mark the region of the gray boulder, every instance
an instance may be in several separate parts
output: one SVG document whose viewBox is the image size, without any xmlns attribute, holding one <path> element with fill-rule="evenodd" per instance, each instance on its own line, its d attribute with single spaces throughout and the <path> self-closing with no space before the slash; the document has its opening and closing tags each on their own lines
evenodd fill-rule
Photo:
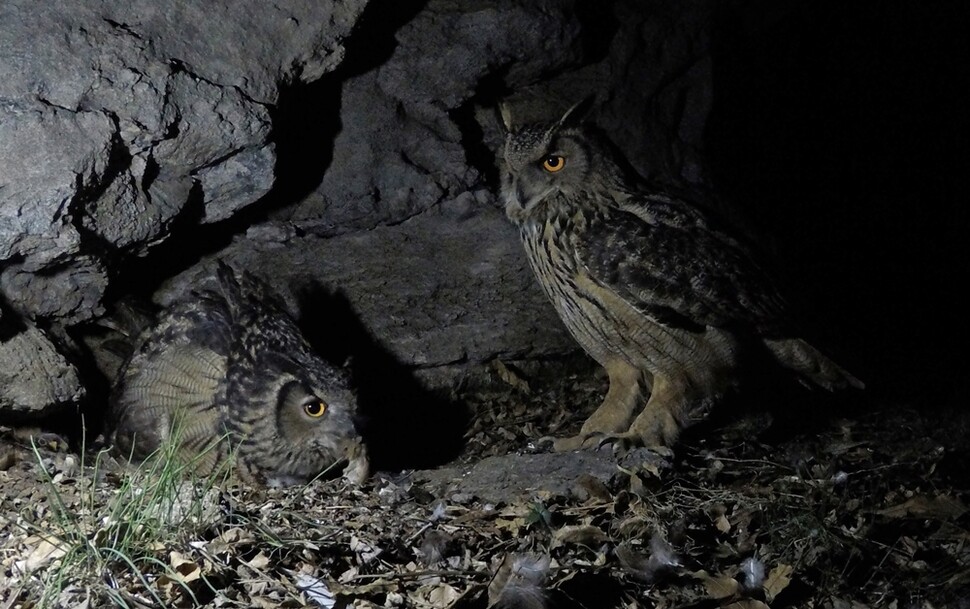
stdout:
<svg viewBox="0 0 970 609">
<path fill-rule="evenodd" d="M 0 415 L 5 420 L 27 420 L 63 412 L 80 401 L 85 393 L 76 368 L 60 354 L 44 332 L 33 326 L 29 326 L 11 335 L 5 336 L 0 341 Z"/>
<path fill-rule="evenodd" d="M 366 0 L 336 3 L 280 2 L 269 4 L 210 1 L 168 2 L 141 1 L 119 3 L 96 0 L 62 3 L 13 0 L 0 4 L 0 212 L 0 296 L 19 317 L 67 328 L 101 315 L 113 270 L 128 256 L 145 254 L 152 246 L 171 237 L 173 223 L 182 218 L 185 225 L 222 221 L 264 196 L 274 186 L 275 158 L 269 112 L 283 84 L 314 80 L 339 66 L 344 54 L 343 43 L 365 7 Z M 31 360 L 41 377 L 62 378 L 61 361 L 45 356 Z M 4 338 L 7 353 L 21 353 L 24 338 Z M 16 407 L 5 401 L 0 401 L 0 408 Z M 52 348 L 67 353 L 66 344 Z M 51 399 L 67 396 L 60 390 Z"/>
<path fill-rule="evenodd" d="M 280 291 L 293 313 L 310 324 L 326 323 L 336 310 L 307 300 L 305 291 L 316 287 L 344 303 L 344 312 L 402 367 L 448 383 L 489 359 L 545 358 L 570 354 L 577 349 L 535 283 L 513 229 L 505 220 L 495 193 L 502 134 L 493 109 L 503 99 L 523 118 L 551 118 L 590 93 L 598 99 L 594 119 L 612 134 L 642 174 L 688 184 L 704 183 L 701 140 L 710 101 L 709 28 L 714 2 L 618 0 L 598 7 L 579 0 L 394 2 L 386 0 L 328 3 L 288 1 L 266 4 L 194 0 L 181 2 L 83 0 L 72 4 L 10 0 L 0 9 L 0 226 L 0 298 L 7 306 L 5 317 L 58 330 L 50 336 L 78 335 L 113 308 L 135 279 L 142 289 L 160 286 L 154 300 L 161 305 L 186 297 L 208 277 L 212 259 L 221 257 L 264 278 Z M 60 340 L 45 339 L 65 361 L 85 356 Z M 45 374 L 57 376 L 59 363 L 39 363 Z M 260 200 L 259 213 L 241 213 Z M 295 98 L 302 114 L 288 115 Z"/>
</svg>

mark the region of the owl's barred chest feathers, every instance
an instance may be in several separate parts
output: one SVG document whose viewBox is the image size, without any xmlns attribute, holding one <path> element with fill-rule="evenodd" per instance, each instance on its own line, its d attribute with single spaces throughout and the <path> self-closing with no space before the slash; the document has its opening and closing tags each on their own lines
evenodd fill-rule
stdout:
<svg viewBox="0 0 970 609">
<path fill-rule="evenodd" d="M 582 256 L 586 235 L 611 222 L 617 213 L 624 213 L 605 206 L 581 207 L 560 196 L 552 196 L 545 204 L 542 214 L 534 214 L 520 225 L 520 234 L 530 265 L 542 288 L 556 309 L 570 333 L 593 358 L 603 364 L 610 359 L 620 355 L 628 359 L 639 359 L 638 348 L 623 346 L 631 341 L 640 343 L 657 344 L 658 339 L 647 336 L 653 331 L 652 324 L 627 305 L 620 303 L 610 290 L 589 273 Z"/>
<path fill-rule="evenodd" d="M 567 324 L 575 317 L 578 289 L 576 282 L 579 265 L 574 248 L 565 239 L 564 224 L 573 224 L 574 220 L 567 217 L 558 216 L 545 221 L 528 221 L 520 227 L 520 235 L 531 267 L 541 286 Z"/>
<path fill-rule="evenodd" d="M 545 205 L 547 213 L 542 214 L 534 213 L 520 225 L 520 236 L 531 263 L 544 265 L 543 269 L 553 270 L 556 277 L 564 280 L 575 273 L 581 264 L 577 257 L 575 236 L 585 232 L 589 225 L 587 214 L 576 205 L 572 205 L 561 197 L 551 197 L 552 201 Z"/>
</svg>

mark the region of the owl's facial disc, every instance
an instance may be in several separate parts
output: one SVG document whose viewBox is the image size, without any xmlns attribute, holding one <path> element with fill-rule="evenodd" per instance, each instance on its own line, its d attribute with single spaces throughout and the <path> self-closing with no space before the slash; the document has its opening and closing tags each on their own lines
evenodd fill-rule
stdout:
<svg viewBox="0 0 970 609">
<path fill-rule="evenodd" d="M 506 170 L 503 176 L 502 193 L 508 217 L 520 226 L 532 221 L 540 220 L 546 214 L 555 212 L 559 194 L 570 196 L 588 187 L 586 181 L 589 168 L 587 163 L 588 153 L 581 132 L 571 127 L 555 124 L 532 126 L 507 135 L 504 158 Z"/>
<path fill-rule="evenodd" d="M 509 215 L 528 214 L 544 199 L 555 190 L 555 185 L 542 178 L 534 167 L 527 167 L 523 173 L 517 174 L 510 171 L 503 183 L 503 195 Z"/>
<path fill-rule="evenodd" d="M 327 391 L 316 391 L 300 380 L 293 379 L 281 386 L 277 398 L 277 424 L 279 437 L 298 442 L 309 442 L 325 447 L 331 451 L 339 452 L 345 440 L 356 437 L 357 433 L 352 420 L 353 398 L 350 390 L 334 389 Z"/>
<path fill-rule="evenodd" d="M 287 446 L 286 455 L 274 469 L 277 477 L 284 475 L 299 478 L 309 479 L 339 463 L 348 463 L 343 476 L 356 482 L 362 481 L 369 472 L 369 462 L 366 450 L 352 420 L 354 397 L 349 389 L 339 387 L 322 390 L 303 380 L 292 377 L 278 390 L 277 419 L 278 440 Z"/>
</svg>

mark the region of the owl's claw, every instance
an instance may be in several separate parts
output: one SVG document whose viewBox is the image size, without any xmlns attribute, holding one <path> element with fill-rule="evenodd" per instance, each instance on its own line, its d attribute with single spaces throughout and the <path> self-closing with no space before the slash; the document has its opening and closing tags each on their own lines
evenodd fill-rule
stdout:
<svg viewBox="0 0 970 609">
<path fill-rule="evenodd" d="M 596 449 L 602 445 L 601 439 L 605 436 L 600 432 L 580 434 L 575 436 L 563 438 L 556 438 L 552 439 L 552 447 L 555 452 L 566 452 L 585 449 Z"/>
<path fill-rule="evenodd" d="M 578 450 L 596 450 L 612 443 L 613 452 L 618 456 L 622 456 L 634 449 L 645 445 L 644 438 L 633 431 L 615 433 L 593 432 L 581 433 L 575 436 L 563 438 L 553 438 L 548 436 L 541 438 L 540 442 L 544 441 L 551 442 L 553 450 L 557 452 L 566 452 Z M 660 447 L 659 453 L 663 450 L 670 450 Z"/>
<path fill-rule="evenodd" d="M 642 443 L 642 439 L 628 432 L 624 433 L 605 436 L 601 439 L 600 446 L 611 444 L 613 452 L 616 456 L 624 456 L 631 450 Z"/>
<path fill-rule="evenodd" d="M 645 449 L 663 458 L 669 458 L 673 456 L 673 451 L 668 447 L 658 443 L 649 441 L 638 433 L 634 431 L 627 431 L 627 432 L 608 434 L 597 434 L 597 440 L 596 447 L 602 447 L 607 445 L 611 445 L 614 455 L 618 457 L 623 457 L 638 449 Z"/>
<path fill-rule="evenodd" d="M 558 438 L 550 435 L 546 435 L 539 438 L 535 441 L 535 446 L 541 448 L 546 448 L 548 447 L 553 448 Z"/>
<path fill-rule="evenodd" d="M 573 436 L 571 437 L 554 439 L 552 443 L 552 447 L 555 452 L 568 452 L 578 450 L 583 447 L 583 436 Z"/>
<path fill-rule="evenodd" d="M 568 452 L 580 450 L 603 450 L 607 445 L 611 447 L 614 458 L 621 462 L 625 462 L 632 459 L 632 463 L 645 460 L 662 464 L 669 464 L 674 452 L 668 447 L 660 445 L 655 442 L 647 443 L 645 438 L 633 431 L 616 433 L 592 432 L 564 438 L 553 438 L 547 435 L 539 441 L 551 442 L 553 450 L 557 452 Z"/>
</svg>

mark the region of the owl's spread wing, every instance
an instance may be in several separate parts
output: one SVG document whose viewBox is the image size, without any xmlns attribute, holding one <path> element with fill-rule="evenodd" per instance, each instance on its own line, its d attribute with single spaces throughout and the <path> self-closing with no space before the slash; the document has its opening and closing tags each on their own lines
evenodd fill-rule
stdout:
<svg viewBox="0 0 970 609">
<path fill-rule="evenodd" d="M 589 224 L 583 238 L 575 244 L 577 255 L 592 279 L 618 295 L 637 310 L 662 324 L 698 330 L 704 326 L 746 326 L 772 334 L 786 324 L 785 304 L 768 276 L 753 260 L 748 251 L 726 235 L 710 229 L 694 210 L 679 211 L 676 205 L 645 205 L 633 210 L 614 210 L 609 216 Z"/>
<path fill-rule="evenodd" d="M 127 451 L 133 449 L 133 455 L 142 459 L 158 448 L 171 435 L 177 435 L 181 445 L 197 454 L 220 433 L 220 414 L 215 406 L 225 368 L 225 357 L 197 344 L 175 344 L 148 354 L 138 354 L 131 361 L 121 382 L 115 405 L 117 420 L 115 427 L 116 442 Z M 141 436 L 136 444 L 134 436 Z"/>
</svg>

